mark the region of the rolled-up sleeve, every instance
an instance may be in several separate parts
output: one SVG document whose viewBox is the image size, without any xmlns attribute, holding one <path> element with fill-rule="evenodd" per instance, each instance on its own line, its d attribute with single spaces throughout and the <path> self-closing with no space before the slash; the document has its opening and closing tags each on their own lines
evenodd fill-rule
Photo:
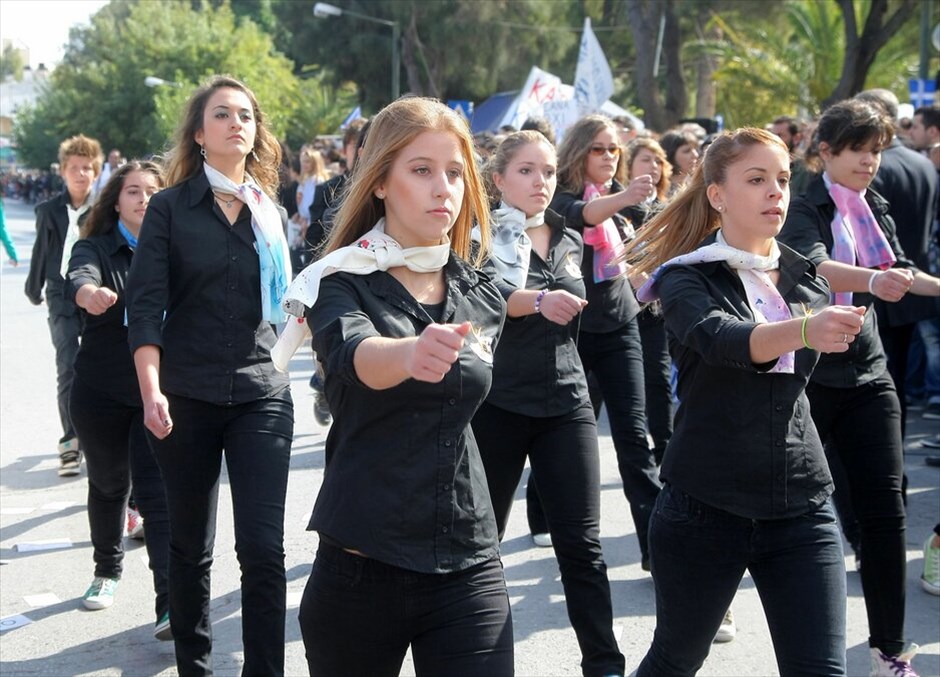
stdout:
<svg viewBox="0 0 940 677">
<path fill-rule="evenodd" d="M 703 275 L 690 266 L 671 266 L 664 271 L 658 287 L 663 304 L 663 315 L 666 326 L 679 342 L 699 354 L 704 362 L 712 366 L 728 367 L 750 371 L 765 371 L 767 366 L 752 363 L 750 349 L 750 336 L 757 323 L 744 321 L 724 311 L 708 291 L 707 282 Z"/>
<path fill-rule="evenodd" d="M 321 281 L 318 299 L 313 308 L 308 310 L 306 315 L 313 337 L 313 346 L 327 373 L 344 383 L 362 387 L 367 387 L 359 378 L 354 365 L 355 351 L 364 339 L 381 336 L 367 314 L 363 311 L 354 287 L 340 276 L 332 275 Z"/>
<path fill-rule="evenodd" d="M 73 247 L 67 273 L 64 293 L 67 300 L 75 302 L 77 291 L 86 284 L 90 284 L 96 287 L 101 287 L 103 283 L 102 266 L 98 251 L 92 244 L 84 240 L 80 240 Z"/>
<path fill-rule="evenodd" d="M 163 344 L 162 331 L 164 312 L 168 304 L 169 292 L 170 204 L 157 194 L 149 204 L 141 229 L 138 243 L 128 277 L 126 296 L 128 320 L 128 341 L 132 355 L 139 348 L 146 345 L 154 345 L 162 349 Z"/>
</svg>

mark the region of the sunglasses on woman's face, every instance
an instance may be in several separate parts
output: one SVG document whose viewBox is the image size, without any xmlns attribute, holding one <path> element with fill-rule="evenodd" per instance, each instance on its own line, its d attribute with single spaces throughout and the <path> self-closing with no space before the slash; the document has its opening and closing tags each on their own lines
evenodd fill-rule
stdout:
<svg viewBox="0 0 940 677">
<path fill-rule="evenodd" d="M 619 156 L 621 152 L 621 147 L 617 145 L 601 146 L 603 145 L 593 145 L 589 148 L 590 153 L 596 156 L 601 156 L 607 153 L 613 156 Z"/>
</svg>

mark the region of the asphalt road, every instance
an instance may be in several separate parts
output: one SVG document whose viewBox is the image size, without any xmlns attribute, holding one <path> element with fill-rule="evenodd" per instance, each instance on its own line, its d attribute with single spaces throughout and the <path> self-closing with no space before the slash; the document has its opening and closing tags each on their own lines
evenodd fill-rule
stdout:
<svg viewBox="0 0 940 677">
<path fill-rule="evenodd" d="M 56 443 L 60 434 L 55 402 L 54 355 L 46 324 L 46 310 L 31 306 L 22 292 L 33 236 L 32 209 L 13 200 L 5 202 L 7 225 L 21 255 L 20 267 L 0 266 L 0 560 L 0 675 L 175 675 L 172 645 L 153 639 L 151 581 L 142 544 L 128 540 L 124 574 L 112 609 L 89 612 L 82 607 L 81 597 L 94 575 L 85 506 L 87 487 L 85 475 L 66 479 L 57 477 Z M 517 675 L 580 675 L 578 647 L 565 612 L 563 592 L 552 550 L 534 547 L 526 532 L 524 499 L 520 488 L 502 551 L 514 619 Z M 287 499 L 286 539 L 288 584 L 287 675 L 307 675 L 296 611 L 318 541 L 305 527 L 323 473 L 325 430 L 315 424 L 307 381 L 311 370 L 309 348 L 292 361 L 292 384 L 297 420 Z M 641 569 L 634 528 L 621 488 L 606 419 L 601 418 L 602 536 L 613 596 L 616 631 L 630 672 L 636 668 L 649 646 L 654 626 L 653 584 Z M 917 411 L 911 412 L 906 464 L 909 479 L 907 636 L 922 646 L 914 665 L 921 675 L 940 675 L 940 598 L 927 595 L 919 587 L 922 543 L 940 517 L 940 470 L 923 465 L 927 451 L 918 441 L 940 429 L 940 424 L 923 420 Z M 234 552 L 231 505 L 226 488 L 221 491 L 211 604 L 216 675 L 239 675 L 241 665 L 239 574 Z M 700 675 L 778 675 L 769 633 L 752 580 L 746 576 L 733 605 L 738 625 L 738 637 L 729 644 L 715 645 Z M 848 674 L 868 675 L 867 624 L 859 579 L 848 556 Z M 52 540 L 70 544 L 53 550 L 19 551 L 18 545 Z M 15 616 L 25 616 L 31 622 L 16 627 Z M 408 659 L 401 674 L 415 674 Z"/>
</svg>

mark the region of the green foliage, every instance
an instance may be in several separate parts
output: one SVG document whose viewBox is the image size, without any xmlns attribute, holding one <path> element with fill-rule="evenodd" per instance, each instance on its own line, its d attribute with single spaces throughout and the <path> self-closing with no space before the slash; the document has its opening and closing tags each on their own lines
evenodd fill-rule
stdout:
<svg viewBox="0 0 940 677">
<path fill-rule="evenodd" d="M 164 151 L 176 125 L 182 105 L 197 84 L 212 74 L 228 73 L 244 81 L 255 92 L 275 134 L 281 135 L 288 129 L 300 90 L 289 60 L 275 51 L 271 38 L 249 19 L 238 19 L 227 2 L 215 8 L 202 4 L 198 12 L 183 2 L 114 2 L 97 12 L 89 27 L 73 30 L 64 61 L 51 73 L 48 90 L 30 113 L 18 119 L 14 135 L 21 157 L 30 165 L 45 166 L 52 160 L 47 156 L 50 135 L 58 139 L 80 132 L 99 139 L 105 148 L 118 147 L 130 158 Z M 148 74 L 178 83 L 180 87 L 148 87 L 143 83 Z"/>
<path fill-rule="evenodd" d="M 762 21 L 743 21 L 733 12 L 713 16 L 712 23 L 721 32 L 721 39 L 709 41 L 701 40 L 687 46 L 692 55 L 703 50 L 719 56 L 721 64 L 714 76 L 717 88 L 718 109 L 725 114 L 726 126 L 763 125 L 779 115 L 817 115 L 823 100 L 832 93 L 841 76 L 845 47 L 842 16 L 835 2 L 817 0 L 786 0 L 784 21 L 777 23 Z M 883 49 L 869 72 L 866 87 L 887 87 L 906 100 L 907 81 L 917 63 L 917 24 L 911 20 Z M 856 14 L 864 20 L 868 4 L 859 0 Z"/>
<path fill-rule="evenodd" d="M 570 0 L 547 2 L 540 0 L 488 0 L 479 3 L 462 0 L 334 0 L 332 4 L 375 18 L 399 22 L 402 33 L 402 92 L 481 101 L 496 92 L 520 88 L 533 64 L 572 79 L 579 36 L 576 32 L 549 29 L 579 23 L 576 3 Z M 372 113 L 389 102 L 392 28 L 348 15 L 322 18 L 312 16 L 312 3 L 275 0 L 273 8 L 282 27 L 290 27 L 282 47 L 297 64 L 328 64 L 329 71 L 324 80 L 338 86 L 347 81 L 357 82 L 365 110 Z"/>
<path fill-rule="evenodd" d="M 22 80 L 25 63 L 22 52 L 9 44 L 0 55 L 0 81 L 5 81 L 8 77 L 18 81 Z"/>
</svg>

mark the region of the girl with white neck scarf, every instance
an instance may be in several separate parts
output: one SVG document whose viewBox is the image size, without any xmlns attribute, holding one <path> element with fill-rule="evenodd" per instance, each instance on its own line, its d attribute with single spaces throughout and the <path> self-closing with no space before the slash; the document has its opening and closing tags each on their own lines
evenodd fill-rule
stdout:
<svg viewBox="0 0 940 677">
<path fill-rule="evenodd" d="M 568 614 L 581 649 L 584 675 L 623 675 L 625 662 L 612 631 L 613 622 L 610 589 L 599 538 L 600 498 L 597 429 L 576 342 L 580 313 L 587 304 L 581 268 L 583 244 L 580 236 L 547 208 L 555 189 L 557 160 L 553 146 L 537 131 L 522 131 L 506 137 L 483 170 L 501 197 L 500 207 L 492 212 L 493 251 L 484 269 L 491 274 L 507 303 L 508 319 L 494 359 L 494 387 L 472 421 L 481 452 L 501 538 L 505 531 L 514 495 L 527 457 L 532 468 L 529 482 L 536 481 L 561 574 Z"/>
<path fill-rule="evenodd" d="M 315 349 L 324 366 L 325 390 L 334 419 L 326 447 L 326 469 L 308 528 L 319 533 L 319 545 L 300 608 L 300 623 L 311 675 L 397 675 L 410 646 L 417 674 L 513 674 L 513 641 L 510 608 L 498 548 L 496 524 L 470 419 L 490 389 L 494 348 L 502 327 L 506 306 L 492 282 L 474 269 L 490 242 L 487 230 L 476 252 L 469 234 L 475 221 L 487 227 L 487 208 L 465 120 L 436 100 L 412 97 L 393 102 L 375 117 L 336 219 L 323 258 L 300 273 L 285 296 L 292 324 L 309 323 Z"/>
<path fill-rule="evenodd" d="M 672 355 L 678 371 L 678 407 L 674 434 L 665 451 L 661 475 L 664 484 L 650 520 L 649 541 L 658 619 L 652 644 L 637 675 L 694 675 L 704 662 L 723 617 L 746 570 L 750 573 L 763 601 L 780 674 L 845 675 L 845 575 L 841 539 L 829 496 L 833 488 L 822 445 L 812 421 L 805 389 L 820 352 L 845 352 L 862 326 L 864 307 L 829 306 L 829 286 L 808 260 L 774 240 L 785 220 L 789 199 L 789 154 L 780 139 L 762 130 L 746 128 L 720 135 L 707 151 L 686 189 L 640 230 L 627 255 L 636 259 L 633 272 L 652 276 L 637 294 L 642 303 L 660 298 Z"/>
</svg>

